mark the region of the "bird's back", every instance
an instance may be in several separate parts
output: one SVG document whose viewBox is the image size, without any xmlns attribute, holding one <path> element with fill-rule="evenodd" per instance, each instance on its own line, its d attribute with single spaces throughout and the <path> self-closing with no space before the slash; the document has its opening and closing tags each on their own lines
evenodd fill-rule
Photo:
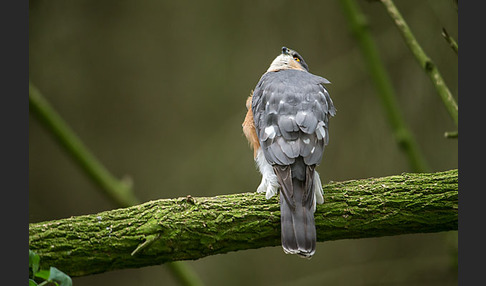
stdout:
<svg viewBox="0 0 486 286">
<path fill-rule="evenodd" d="M 314 184 L 315 168 L 321 161 L 325 146 L 328 142 L 328 118 L 335 114 L 335 109 L 327 91 L 322 84 L 329 83 L 326 79 L 311 74 L 305 71 L 287 69 L 274 72 L 268 72 L 262 76 L 253 94 L 252 107 L 256 132 L 266 160 L 272 165 L 280 186 L 281 228 L 282 245 L 285 252 L 299 255 L 305 257 L 310 257 L 315 253 L 316 235 L 314 220 L 314 214 L 316 201 Z"/>
</svg>

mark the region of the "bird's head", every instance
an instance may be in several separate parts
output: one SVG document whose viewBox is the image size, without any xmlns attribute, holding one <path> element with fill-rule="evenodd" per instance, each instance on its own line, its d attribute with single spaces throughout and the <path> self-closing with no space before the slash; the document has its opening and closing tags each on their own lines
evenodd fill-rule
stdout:
<svg viewBox="0 0 486 286">
<path fill-rule="evenodd" d="M 297 52 L 293 50 L 286 47 L 282 47 L 282 53 L 275 58 L 267 71 L 276 71 L 284 69 L 295 69 L 304 71 L 308 71 L 308 67 L 302 56 Z"/>
</svg>

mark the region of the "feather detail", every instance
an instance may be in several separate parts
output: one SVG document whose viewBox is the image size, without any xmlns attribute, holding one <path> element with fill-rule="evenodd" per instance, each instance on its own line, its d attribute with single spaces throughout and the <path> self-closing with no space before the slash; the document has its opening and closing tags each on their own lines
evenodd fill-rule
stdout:
<svg viewBox="0 0 486 286">
<path fill-rule="evenodd" d="M 315 202 L 313 178 L 315 178 L 314 173 L 314 166 L 307 166 L 306 171 L 306 179 L 303 181 L 292 176 L 292 172 L 290 166 L 282 166 L 274 165 L 274 170 L 277 176 L 279 184 L 281 185 L 280 199 L 281 221 L 281 241 L 283 249 L 286 254 L 296 254 L 304 258 L 311 258 L 315 252 L 316 246 L 316 232 L 314 218 Z"/>
</svg>

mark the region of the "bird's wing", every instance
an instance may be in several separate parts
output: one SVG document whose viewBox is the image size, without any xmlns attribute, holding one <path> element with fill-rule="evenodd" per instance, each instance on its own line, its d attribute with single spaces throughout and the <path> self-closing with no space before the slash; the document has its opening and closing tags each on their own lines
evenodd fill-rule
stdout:
<svg viewBox="0 0 486 286">
<path fill-rule="evenodd" d="M 252 107 L 256 132 L 266 159 L 272 165 L 290 165 L 294 163 L 296 157 L 302 156 L 306 165 L 318 165 L 321 161 L 325 146 L 329 141 L 328 124 L 329 117 L 335 115 L 335 109 L 329 94 L 323 85 L 330 82 L 323 78 L 304 71 L 294 70 L 282 70 L 277 72 L 268 72 L 262 76 L 253 93 Z"/>
</svg>

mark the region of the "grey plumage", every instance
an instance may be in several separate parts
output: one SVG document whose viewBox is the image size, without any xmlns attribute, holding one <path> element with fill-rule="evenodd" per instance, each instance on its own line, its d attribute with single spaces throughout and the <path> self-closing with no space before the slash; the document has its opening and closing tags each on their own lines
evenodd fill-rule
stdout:
<svg viewBox="0 0 486 286">
<path fill-rule="evenodd" d="M 323 84 L 331 83 L 326 79 L 300 70 L 287 69 L 274 72 L 267 72 L 262 76 L 253 93 L 252 107 L 256 131 L 266 157 L 270 164 L 291 165 L 298 156 L 302 156 L 307 165 L 315 165 L 320 163 L 325 146 L 328 141 L 328 118 L 335 115 L 335 109 L 329 94 Z M 275 134 L 275 138 L 269 139 L 269 134 L 264 132 L 271 126 Z M 320 149 L 311 153 L 313 146 Z"/>
<path fill-rule="evenodd" d="M 305 70 L 289 69 L 284 69 L 276 71 L 269 71 L 263 75 L 254 90 L 251 107 L 253 112 L 255 128 L 264 156 L 268 163 L 272 165 L 280 186 L 281 225 L 282 245 L 286 253 L 298 254 L 304 257 L 310 257 L 315 253 L 316 233 L 314 221 L 315 201 L 313 182 L 315 167 L 321 162 L 325 146 L 329 142 L 328 123 L 330 117 L 335 115 L 335 109 L 329 94 L 323 85 L 329 83 L 327 79 L 311 74 Z"/>
</svg>

